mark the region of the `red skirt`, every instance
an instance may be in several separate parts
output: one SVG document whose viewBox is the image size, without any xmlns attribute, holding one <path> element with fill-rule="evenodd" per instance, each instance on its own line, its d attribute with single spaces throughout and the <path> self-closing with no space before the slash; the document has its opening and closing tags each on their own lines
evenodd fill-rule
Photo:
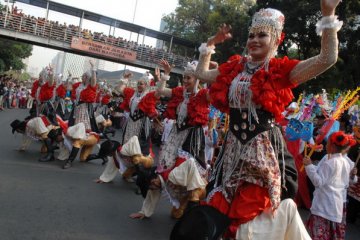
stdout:
<svg viewBox="0 0 360 240">
<path fill-rule="evenodd" d="M 234 238 L 239 225 L 250 221 L 260 214 L 267 208 L 271 207 L 270 199 L 268 193 L 268 189 L 254 184 L 248 183 L 243 183 L 245 184 L 238 188 L 232 201 L 229 203 L 225 198 L 221 192 L 216 192 L 214 195 L 206 205 L 209 205 L 217 209 L 222 213 L 228 216 L 232 221 L 232 222 L 224 236 L 226 238 Z"/>
</svg>

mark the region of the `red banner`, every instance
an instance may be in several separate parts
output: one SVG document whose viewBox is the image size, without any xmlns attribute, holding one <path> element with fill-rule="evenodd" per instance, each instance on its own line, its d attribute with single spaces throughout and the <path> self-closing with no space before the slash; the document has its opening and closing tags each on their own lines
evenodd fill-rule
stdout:
<svg viewBox="0 0 360 240">
<path fill-rule="evenodd" d="M 135 61 L 136 59 L 136 53 L 137 52 L 126 49 L 110 45 L 89 40 L 83 38 L 73 37 L 72 40 L 71 44 L 71 48 L 80 50 L 86 52 L 92 53 L 98 55 L 109 57 L 109 58 L 125 60 L 130 61 Z"/>
</svg>

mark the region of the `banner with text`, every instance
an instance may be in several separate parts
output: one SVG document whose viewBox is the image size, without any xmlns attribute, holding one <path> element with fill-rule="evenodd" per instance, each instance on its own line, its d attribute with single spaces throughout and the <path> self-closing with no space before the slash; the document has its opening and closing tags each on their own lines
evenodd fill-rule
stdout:
<svg viewBox="0 0 360 240">
<path fill-rule="evenodd" d="M 71 48 L 91 53 L 98 55 L 105 56 L 110 58 L 124 60 L 131 61 L 135 61 L 136 59 L 136 52 L 122 48 L 97 42 L 90 40 L 85 39 L 83 38 L 73 37 L 72 40 L 71 44 Z"/>
</svg>

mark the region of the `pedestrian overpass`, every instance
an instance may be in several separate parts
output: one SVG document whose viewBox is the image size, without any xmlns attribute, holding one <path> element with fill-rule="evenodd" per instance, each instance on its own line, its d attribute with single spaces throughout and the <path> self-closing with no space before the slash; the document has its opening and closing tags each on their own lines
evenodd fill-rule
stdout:
<svg viewBox="0 0 360 240">
<path fill-rule="evenodd" d="M 44 0 L 17 0 L 16 2 L 24 3 L 41 8 L 46 9 L 46 17 L 42 18 L 30 16 L 20 12 L 12 11 L 7 7 L 8 11 L 5 10 L 0 13 L 0 36 L 18 41 L 81 55 L 88 56 L 141 68 L 153 69 L 157 66 L 160 59 L 166 59 L 174 66 L 173 72 L 181 74 L 187 63 L 192 60 L 196 48 L 199 44 L 165 33 L 157 31 L 141 26 L 101 15 L 55 2 Z M 47 20 L 49 11 L 54 11 L 79 18 L 79 22 L 78 26 L 61 24 L 57 22 Z M 83 30 L 82 25 L 84 19 L 100 23 L 109 27 L 109 35 L 97 33 L 95 29 Z M 115 32 L 115 28 L 128 31 L 137 35 L 137 41 L 129 41 L 121 37 L 116 37 L 111 35 L 111 31 Z M 144 40 L 148 37 L 154 38 L 167 47 L 155 48 L 145 45 Z M 172 53 L 174 48 L 179 49 L 185 54 L 180 55 Z"/>
</svg>

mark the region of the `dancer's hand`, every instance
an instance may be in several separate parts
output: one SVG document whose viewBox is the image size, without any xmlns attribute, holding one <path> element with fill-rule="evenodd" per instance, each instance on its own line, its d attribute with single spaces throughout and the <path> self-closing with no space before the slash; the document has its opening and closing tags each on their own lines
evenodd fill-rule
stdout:
<svg viewBox="0 0 360 240">
<path fill-rule="evenodd" d="M 342 0 L 321 0 L 321 11 L 323 16 L 328 16 L 335 15 L 335 10 L 338 5 L 341 1 Z"/>
<path fill-rule="evenodd" d="M 89 61 L 89 62 L 91 66 L 92 69 L 94 67 L 94 63 L 92 59 L 90 60 Z"/>
<path fill-rule="evenodd" d="M 230 33 L 231 29 L 232 29 L 230 25 L 225 24 L 221 24 L 216 34 L 208 39 L 207 44 L 207 46 L 213 46 L 217 44 L 221 43 L 228 39 L 232 38 L 232 34 Z"/>
<path fill-rule="evenodd" d="M 303 161 L 304 166 L 306 166 L 310 164 L 312 164 L 312 162 L 310 158 L 309 157 L 305 157 L 304 156 Z"/>
<path fill-rule="evenodd" d="M 141 213 L 133 213 L 129 215 L 130 218 L 135 219 L 141 219 L 145 218 L 145 215 Z"/>
<path fill-rule="evenodd" d="M 160 79 L 161 74 L 160 76 L 160 71 L 159 67 L 156 67 L 155 70 L 155 76 L 154 76 L 156 79 L 156 81 L 159 81 Z"/>
<path fill-rule="evenodd" d="M 170 65 L 165 59 L 161 59 L 159 65 L 160 63 L 160 66 L 164 69 L 164 73 L 165 75 L 169 75 L 173 66 L 174 65 Z"/>
<path fill-rule="evenodd" d="M 357 168 L 355 167 L 351 170 L 350 174 L 352 177 L 357 175 Z"/>
<path fill-rule="evenodd" d="M 105 182 L 100 179 L 95 179 L 94 182 L 97 183 L 103 183 Z"/>
<path fill-rule="evenodd" d="M 123 78 L 128 79 L 133 76 L 132 72 L 126 72 L 123 74 Z"/>
</svg>

